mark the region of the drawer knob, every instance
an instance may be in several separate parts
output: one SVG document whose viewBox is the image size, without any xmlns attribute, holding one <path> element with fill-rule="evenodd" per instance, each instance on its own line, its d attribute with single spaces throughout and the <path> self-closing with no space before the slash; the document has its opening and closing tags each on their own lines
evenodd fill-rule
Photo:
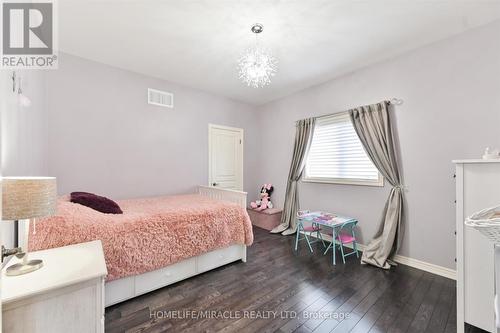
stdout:
<svg viewBox="0 0 500 333">
<path fill-rule="evenodd" d="M 164 275 L 166 277 L 170 277 L 172 275 L 171 272 L 165 272 Z"/>
</svg>

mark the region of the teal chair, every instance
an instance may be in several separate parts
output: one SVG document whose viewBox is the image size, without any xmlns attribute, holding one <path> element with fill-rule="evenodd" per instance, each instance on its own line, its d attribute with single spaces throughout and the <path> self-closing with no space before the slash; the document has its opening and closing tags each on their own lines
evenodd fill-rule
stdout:
<svg viewBox="0 0 500 333">
<path fill-rule="evenodd" d="M 354 220 L 345 223 L 340 226 L 335 228 L 335 238 L 325 251 L 324 253 L 325 255 L 332 246 L 333 248 L 333 264 L 336 265 L 335 250 L 336 246 L 339 246 L 341 253 L 343 262 L 345 265 L 345 258 L 351 255 L 355 254 L 359 259 L 359 253 L 357 247 L 357 242 L 354 230 L 357 224 L 358 220 Z M 343 246 L 348 244 L 352 244 L 352 251 L 346 253 Z"/>
<path fill-rule="evenodd" d="M 300 240 L 306 240 L 308 246 L 311 253 L 314 252 L 311 245 L 317 242 L 321 241 L 324 247 L 326 247 L 325 243 L 321 235 L 321 228 L 319 224 L 312 222 L 311 226 L 304 226 L 303 221 L 300 217 L 300 213 L 303 212 L 298 212 L 296 237 L 295 244 L 295 251 L 299 250 L 298 249 L 298 244 Z M 316 236 L 316 240 L 312 241 L 310 239 L 315 232 Z M 303 237 L 300 236 L 303 235 Z"/>
</svg>

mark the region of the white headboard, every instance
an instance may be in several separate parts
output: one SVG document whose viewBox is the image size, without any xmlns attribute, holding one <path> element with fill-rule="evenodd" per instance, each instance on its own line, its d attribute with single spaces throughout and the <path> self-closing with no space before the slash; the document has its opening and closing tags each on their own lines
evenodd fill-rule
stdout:
<svg viewBox="0 0 500 333">
<path fill-rule="evenodd" d="M 198 188 L 198 194 L 209 197 L 214 199 L 219 200 L 227 201 L 235 203 L 239 205 L 243 208 L 247 208 L 247 192 L 245 192 L 234 190 L 200 185 Z"/>
</svg>

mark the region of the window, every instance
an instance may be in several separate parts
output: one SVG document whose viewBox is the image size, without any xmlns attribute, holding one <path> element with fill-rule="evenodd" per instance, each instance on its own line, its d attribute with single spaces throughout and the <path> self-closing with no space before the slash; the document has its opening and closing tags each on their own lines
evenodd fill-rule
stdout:
<svg viewBox="0 0 500 333">
<path fill-rule="evenodd" d="M 383 178 L 366 153 L 355 131 L 348 114 L 337 115 L 322 117 L 317 119 L 310 151 L 306 161 L 304 181 L 347 184 L 379 186 L 383 186 Z"/>
</svg>

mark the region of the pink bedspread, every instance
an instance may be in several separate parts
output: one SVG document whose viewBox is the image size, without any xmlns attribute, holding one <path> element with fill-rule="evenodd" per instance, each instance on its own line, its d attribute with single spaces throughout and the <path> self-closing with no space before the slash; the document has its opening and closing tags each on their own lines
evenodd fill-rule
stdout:
<svg viewBox="0 0 500 333">
<path fill-rule="evenodd" d="M 212 250 L 235 244 L 251 245 L 253 241 L 252 226 L 246 210 L 235 204 L 215 200 L 198 195 L 173 196 L 117 201 L 125 214 L 119 215 L 103 214 L 81 205 L 72 203 L 66 198 L 58 200 L 57 215 L 37 221 L 35 235 L 31 226 L 29 238 L 29 251 L 58 247 L 101 239 L 108 270 L 108 281 L 127 276 L 148 272 Z"/>
</svg>

